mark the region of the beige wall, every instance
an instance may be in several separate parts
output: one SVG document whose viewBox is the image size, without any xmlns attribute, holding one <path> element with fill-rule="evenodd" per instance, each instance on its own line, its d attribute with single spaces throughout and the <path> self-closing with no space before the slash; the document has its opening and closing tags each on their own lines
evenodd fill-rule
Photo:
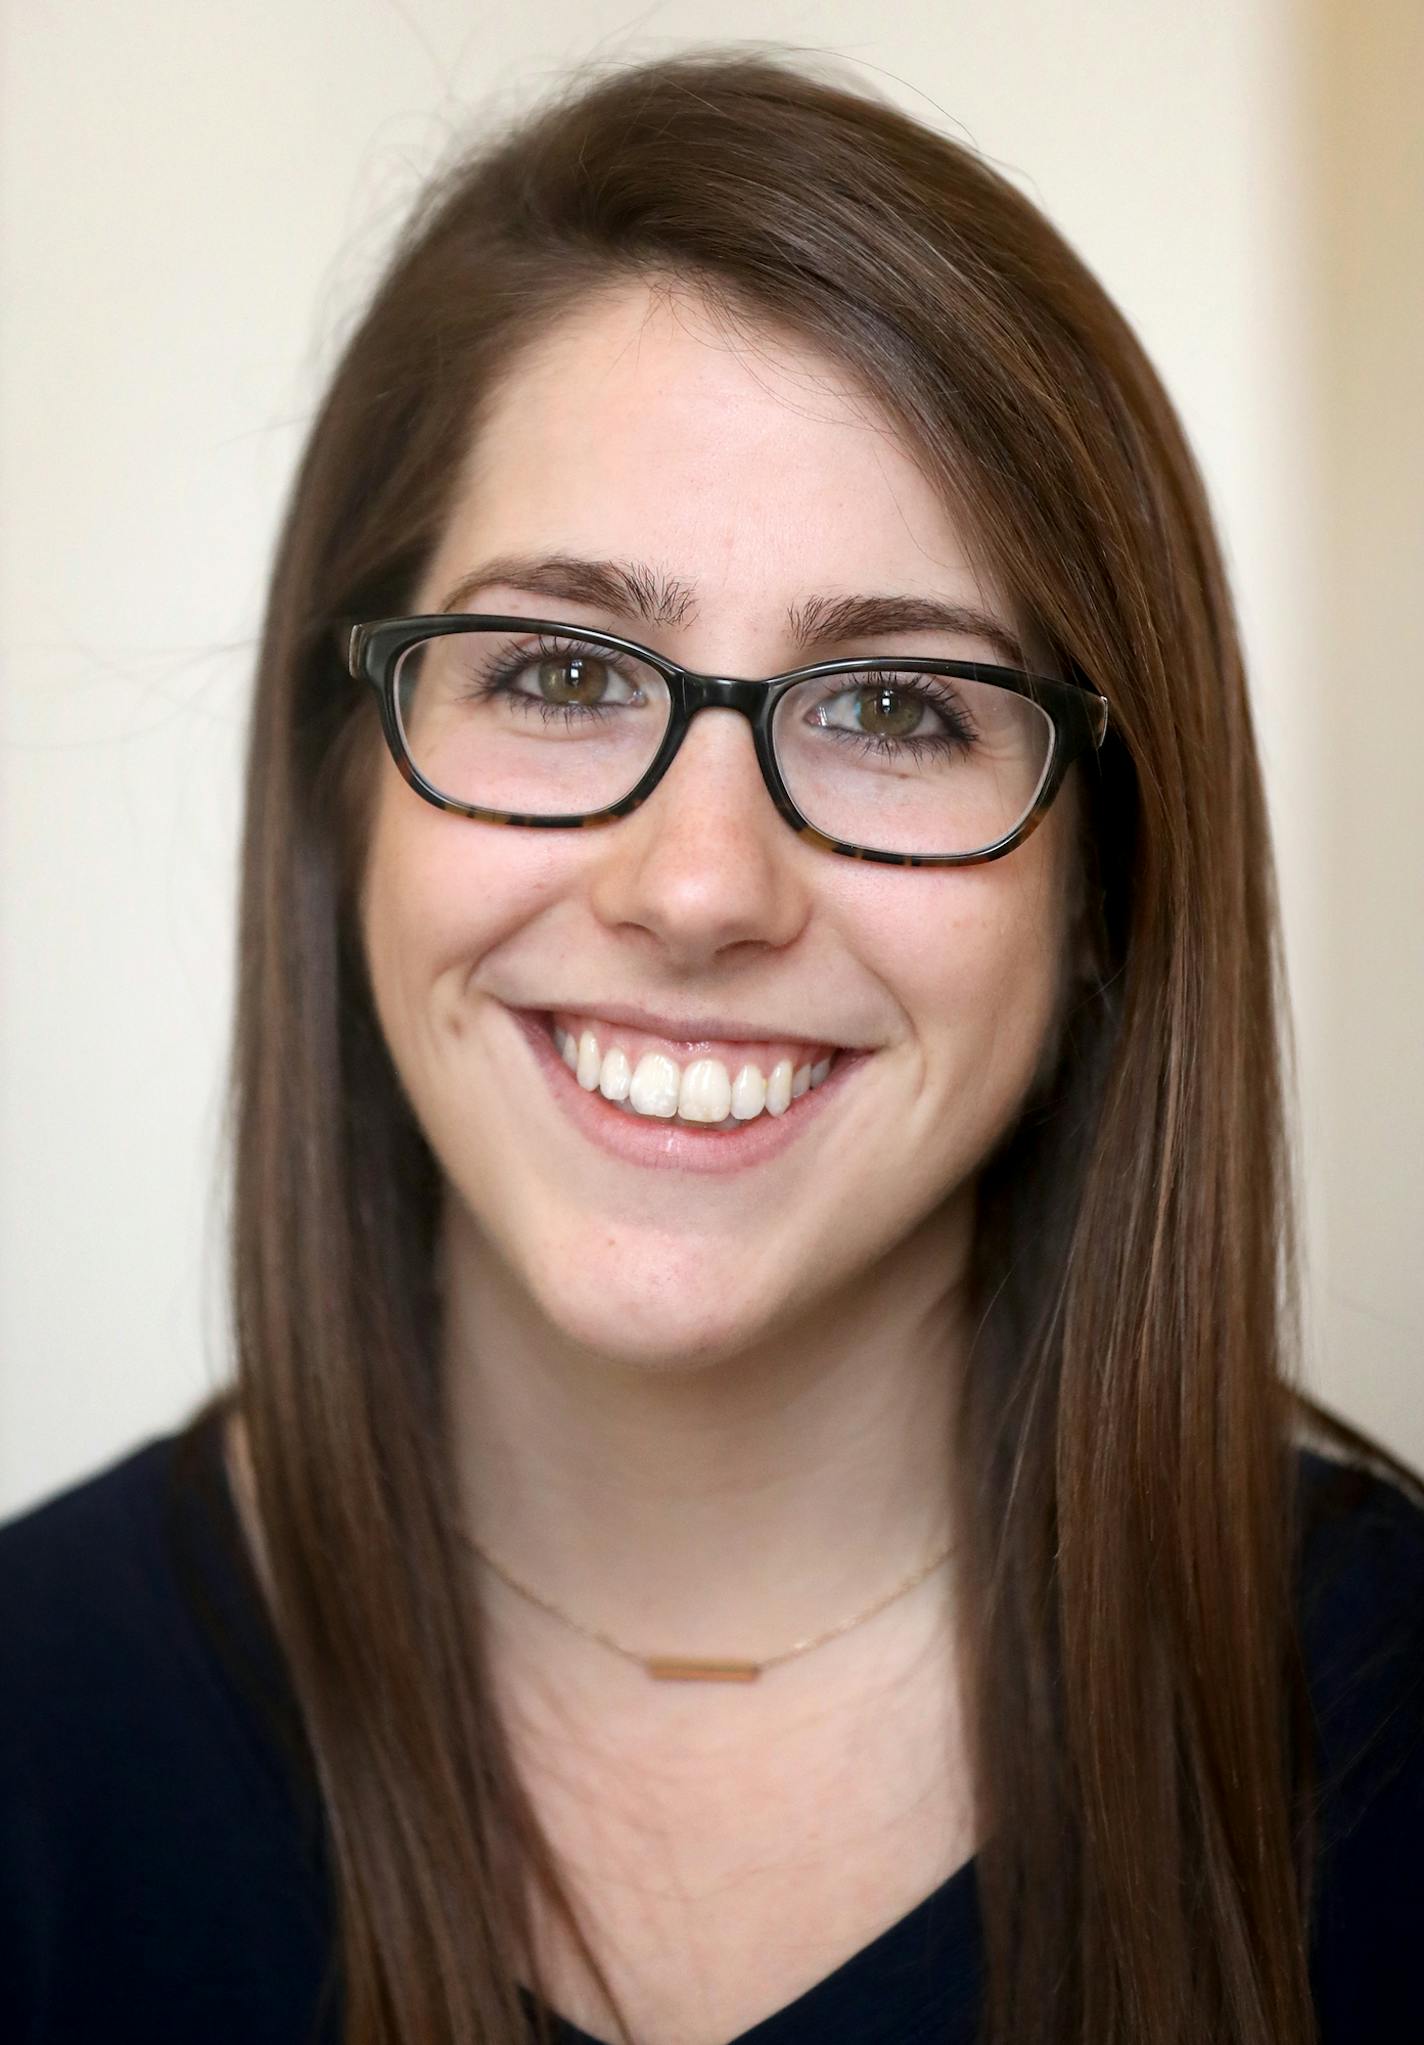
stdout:
<svg viewBox="0 0 1424 2045">
<path fill-rule="evenodd" d="M 220 1076 L 228 1023 L 238 760 L 266 562 L 283 489 L 341 327 L 420 178 L 492 94 L 506 105 L 579 56 L 663 51 L 696 36 L 773 36 L 845 52 L 910 109 L 978 143 L 1060 222 L 1134 320 L 1184 414 L 1220 515 L 1246 629 L 1282 866 L 1300 1025 L 1315 1272 L 1310 1374 L 1328 1399 L 1424 1460 L 1419 1256 L 1421 1110 L 1419 857 L 1405 822 L 1418 749 L 1419 620 L 1404 605 L 1419 538 L 1419 282 L 1419 153 L 1407 119 L 1422 84 L 1417 0 L 1309 13 L 1285 0 L 1035 0 L 918 0 L 892 11 L 866 0 L 628 7 L 561 0 L 513 15 L 437 0 L 136 0 L 112 9 L 13 0 L 0 20 L 0 620 L 4 636 L 0 851 L 0 1511 L 27 1501 L 179 1418 L 227 1366 L 221 1262 Z"/>
<path fill-rule="evenodd" d="M 1325 680 L 1321 701 L 1321 826 L 1327 857 L 1319 916 L 1327 947 L 1319 1026 L 1323 1060 L 1317 1087 L 1324 1257 L 1317 1290 L 1318 1375 L 1345 1410 L 1367 1414 L 1379 1433 L 1424 1464 L 1424 783 L 1424 114 L 1424 9 L 1417 0 L 1316 0 L 1310 82 L 1317 146 L 1310 152 L 1317 245 L 1319 417 L 1323 482 L 1317 567 Z"/>
</svg>

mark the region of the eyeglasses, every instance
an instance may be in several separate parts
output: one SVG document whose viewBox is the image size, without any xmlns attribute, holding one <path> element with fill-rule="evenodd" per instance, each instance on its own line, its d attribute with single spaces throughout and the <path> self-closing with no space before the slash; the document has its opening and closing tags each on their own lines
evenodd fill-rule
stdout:
<svg viewBox="0 0 1424 2045">
<path fill-rule="evenodd" d="M 1021 843 L 1041 821 L 1073 761 L 1101 745 L 1108 725 L 1108 702 L 1084 681 L 1054 679 L 1003 666 L 898 654 L 822 663 L 759 681 L 694 674 L 646 646 L 600 631 L 526 616 L 440 614 L 378 620 L 350 627 L 347 666 L 376 693 L 385 738 L 399 771 L 421 797 L 443 809 L 493 823 L 543 828 L 589 828 L 626 816 L 649 798 L 675 758 L 693 717 L 709 707 L 738 711 L 750 722 L 760 769 L 775 808 L 792 828 L 833 853 L 902 865 L 964 864 L 999 858 Z"/>
</svg>

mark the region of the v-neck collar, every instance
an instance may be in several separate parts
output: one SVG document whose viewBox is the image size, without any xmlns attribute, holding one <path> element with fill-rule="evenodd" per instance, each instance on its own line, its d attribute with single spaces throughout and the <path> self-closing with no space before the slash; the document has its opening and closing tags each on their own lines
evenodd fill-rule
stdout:
<svg viewBox="0 0 1424 2045">
<path fill-rule="evenodd" d="M 970 2024 L 963 2036 L 970 2038 L 982 1984 L 975 1858 L 971 1857 L 916 1905 L 807 1990 L 730 2041 L 726 2045 L 884 2045 L 944 2045 L 951 2018 Z M 221 1419 L 211 1418 L 191 1449 L 202 1465 L 208 1509 L 217 1513 L 229 1566 L 236 1565 L 246 1592 L 228 1612 L 254 1659 L 242 1672 L 266 1691 L 264 1716 L 269 1726 L 287 1721 L 287 1740 L 302 1748 L 293 1700 L 247 1547 L 223 1454 Z M 607 2045 L 554 2011 L 555 2045 Z M 531 2019 L 538 2003 L 523 1985 L 518 1992 Z"/>
<path fill-rule="evenodd" d="M 982 1987 L 975 1861 L 972 1857 L 909 1911 L 836 1968 L 789 2003 L 728 2041 L 726 2045 L 932 2045 L 942 2045 L 951 2019 L 975 2016 Z M 555 2013 L 555 2045 L 608 2045 Z M 531 2018 L 538 2005 L 531 1993 L 521 1986 L 520 1995 Z"/>
</svg>

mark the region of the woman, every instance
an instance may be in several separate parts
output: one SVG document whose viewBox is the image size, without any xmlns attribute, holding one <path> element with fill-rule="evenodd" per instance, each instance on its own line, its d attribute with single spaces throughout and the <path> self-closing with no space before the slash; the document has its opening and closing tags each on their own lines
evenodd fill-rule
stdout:
<svg viewBox="0 0 1424 2045">
<path fill-rule="evenodd" d="M 778 62 L 708 55 L 614 73 L 552 103 L 434 185 L 348 346 L 309 440 L 274 565 L 249 759 L 234 1106 L 237 1383 L 190 1424 L 7 1529 L 7 2035 L 458 2041 L 969 2040 L 1246 2041 L 1405 2035 L 1412 1953 L 1379 1858 L 1421 1803 L 1423 1517 L 1405 1469 L 1292 1389 L 1290 1214 L 1276 1027 L 1276 923 L 1265 815 L 1235 625 L 1201 486 L 1172 411 L 1127 327 L 1047 222 L 979 160 L 886 107 Z M 1311 1451 L 1306 1427 L 1390 1469 L 1396 1484 Z"/>
</svg>

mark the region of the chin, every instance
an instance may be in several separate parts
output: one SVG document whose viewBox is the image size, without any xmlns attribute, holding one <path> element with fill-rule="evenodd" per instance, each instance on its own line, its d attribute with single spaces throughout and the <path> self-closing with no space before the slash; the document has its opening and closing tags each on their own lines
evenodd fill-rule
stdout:
<svg viewBox="0 0 1424 2045">
<path fill-rule="evenodd" d="M 606 1266 L 583 1287 L 561 1286 L 552 1294 L 546 1284 L 533 1287 L 535 1298 L 548 1323 L 571 1343 L 613 1365 L 654 1374 L 696 1374 L 746 1350 L 766 1334 L 772 1315 L 752 1300 L 731 1298 L 726 1284 L 718 1287 L 705 1271 L 694 1292 L 672 1278 L 663 1283 L 650 1283 L 634 1269 L 611 1273 Z"/>
</svg>

